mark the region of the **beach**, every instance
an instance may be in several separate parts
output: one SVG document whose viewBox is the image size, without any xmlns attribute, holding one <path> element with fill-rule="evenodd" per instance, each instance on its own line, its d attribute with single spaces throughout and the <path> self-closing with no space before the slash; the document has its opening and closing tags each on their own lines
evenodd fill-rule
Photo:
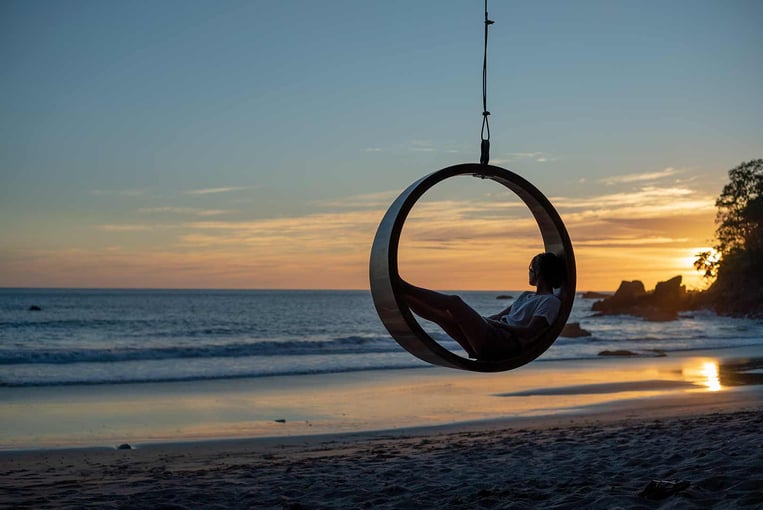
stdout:
<svg viewBox="0 0 763 510">
<path fill-rule="evenodd" d="M 517 424 L 493 424 L 461 430 L 319 437 L 285 440 L 219 442 L 148 447 L 134 450 L 80 450 L 28 452 L 2 456 L 2 504 L 17 508 L 350 508 L 759 508 L 763 504 L 760 430 L 763 420 L 759 408 L 746 411 L 715 411 L 716 401 L 697 404 L 688 415 L 657 418 L 634 407 L 603 417 L 581 417 L 553 422 L 540 421 Z M 689 484 L 685 489 L 659 500 L 639 496 L 654 479 Z"/>
<path fill-rule="evenodd" d="M 25 388 L 15 404 L 1 399 L 6 451 L 0 452 L 0 506 L 19 508 L 239 508 L 759 508 L 763 503 L 763 444 L 760 431 L 763 423 L 763 388 L 760 384 L 759 347 L 655 358 L 615 359 L 537 363 L 503 374 L 474 374 L 438 368 L 212 382 L 171 386 L 130 385 L 90 388 Z M 91 432 L 65 436 L 61 430 L 76 415 L 91 425 Z M 99 430 L 95 421 L 106 402 L 131 411 L 104 418 Z M 38 447 L 30 448 L 22 430 L 35 420 L 40 422 L 34 431 Z M 257 402 L 258 411 L 244 417 L 241 410 Z M 193 405 L 198 407 L 195 421 L 182 412 Z M 15 428 L 15 448 L 9 448 L 9 427 Z M 656 490 L 643 492 L 654 481 L 660 481 Z M 133 449 L 116 449 L 125 442 Z"/>
</svg>

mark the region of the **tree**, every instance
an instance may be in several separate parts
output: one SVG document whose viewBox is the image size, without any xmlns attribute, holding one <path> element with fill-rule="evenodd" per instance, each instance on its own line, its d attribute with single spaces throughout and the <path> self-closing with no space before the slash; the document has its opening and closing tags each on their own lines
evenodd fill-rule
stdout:
<svg viewBox="0 0 763 510">
<path fill-rule="evenodd" d="M 717 277 L 719 267 L 721 258 L 719 252 L 712 248 L 711 250 L 703 251 L 696 254 L 697 258 L 694 262 L 694 266 L 696 270 L 702 273 L 704 278 L 711 280 Z"/>
<path fill-rule="evenodd" d="M 730 182 L 725 186 L 715 204 L 718 209 L 716 220 L 717 227 L 716 234 L 718 240 L 717 251 L 724 255 L 737 250 L 753 250 L 760 249 L 761 243 L 761 228 L 763 221 L 763 159 L 757 159 L 740 165 L 729 171 Z"/>
<path fill-rule="evenodd" d="M 725 186 L 715 204 L 718 209 L 716 217 L 716 233 L 717 243 L 713 250 L 698 253 L 694 266 L 707 277 L 716 279 L 708 291 L 715 308 L 732 314 L 749 313 L 760 314 L 763 310 L 763 276 L 763 159 L 757 159 L 742 164 L 729 171 L 730 182 Z"/>
<path fill-rule="evenodd" d="M 718 209 L 716 220 L 717 227 L 716 231 L 717 243 L 714 249 L 697 253 L 697 259 L 694 264 L 695 268 L 708 278 L 715 278 L 723 264 L 723 259 L 739 252 L 750 252 L 750 254 L 760 254 L 763 250 L 763 158 L 744 163 L 729 171 L 730 182 L 723 189 L 715 204 Z"/>
</svg>

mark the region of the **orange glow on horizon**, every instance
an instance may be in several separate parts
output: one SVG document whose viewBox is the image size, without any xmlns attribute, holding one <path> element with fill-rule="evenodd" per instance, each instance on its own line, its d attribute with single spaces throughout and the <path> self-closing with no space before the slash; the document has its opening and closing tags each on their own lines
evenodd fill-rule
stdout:
<svg viewBox="0 0 763 510">
<path fill-rule="evenodd" d="M 321 205 L 326 211 L 295 217 L 228 220 L 220 218 L 159 223 L 90 225 L 71 233 L 71 247 L 28 250 L 6 250 L 0 269 L 0 286 L 13 287 L 216 288 L 333 289 L 368 289 L 368 259 L 375 231 L 395 192 L 350 197 L 345 201 Z M 408 218 L 400 241 L 399 258 L 401 274 L 416 283 L 438 289 L 465 290 L 519 290 L 527 288 L 527 266 L 533 255 L 544 250 L 536 223 L 520 199 L 496 184 L 473 179 L 421 198 Z M 641 280 L 649 290 L 659 281 L 681 275 L 687 288 L 702 288 L 704 283 L 692 264 L 696 253 L 713 237 L 714 211 L 712 199 L 683 190 L 650 188 L 627 195 L 623 193 L 585 199 L 553 198 L 572 238 L 577 264 L 577 290 L 614 291 L 622 280 Z"/>
</svg>

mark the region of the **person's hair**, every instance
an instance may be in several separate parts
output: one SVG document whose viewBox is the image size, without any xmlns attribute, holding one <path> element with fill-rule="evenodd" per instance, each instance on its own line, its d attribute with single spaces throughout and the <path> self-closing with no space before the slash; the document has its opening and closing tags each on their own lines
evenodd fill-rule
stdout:
<svg viewBox="0 0 763 510">
<path fill-rule="evenodd" d="M 566 268 L 564 260 L 552 252 L 539 253 L 535 258 L 537 262 L 537 269 L 541 276 L 554 288 L 559 288 L 563 282 L 566 274 Z"/>
</svg>

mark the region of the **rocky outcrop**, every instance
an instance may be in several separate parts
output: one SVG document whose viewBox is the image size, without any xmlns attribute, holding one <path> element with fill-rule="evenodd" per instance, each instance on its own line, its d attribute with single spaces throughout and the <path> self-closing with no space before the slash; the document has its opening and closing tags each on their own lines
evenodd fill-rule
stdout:
<svg viewBox="0 0 763 510">
<path fill-rule="evenodd" d="M 591 336 L 590 332 L 580 327 L 580 323 L 576 322 L 567 323 L 560 334 L 561 337 L 575 338 L 580 337 L 586 337 Z"/>
<path fill-rule="evenodd" d="M 666 321 L 678 319 L 678 311 L 688 309 L 690 305 L 685 286 L 681 284 L 682 276 L 677 276 L 666 281 L 658 283 L 653 291 L 647 292 L 642 282 L 637 280 L 633 281 L 623 281 L 614 295 L 596 302 L 592 306 L 592 310 L 603 315 L 625 314 L 638 316 L 650 321 Z"/>
<path fill-rule="evenodd" d="M 599 357 L 600 356 L 627 357 L 638 356 L 638 354 L 632 351 L 628 350 L 605 350 L 598 353 Z"/>
<path fill-rule="evenodd" d="M 582 293 L 582 298 L 587 299 L 602 299 L 607 298 L 612 296 L 612 294 L 592 291 L 587 291 Z"/>
<path fill-rule="evenodd" d="M 682 276 L 677 276 L 669 280 L 657 283 L 651 297 L 652 306 L 662 310 L 679 311 L 683 306 L 687 294 L 685 286 L 681 284 L 682 280 Z"/>
</svg>

